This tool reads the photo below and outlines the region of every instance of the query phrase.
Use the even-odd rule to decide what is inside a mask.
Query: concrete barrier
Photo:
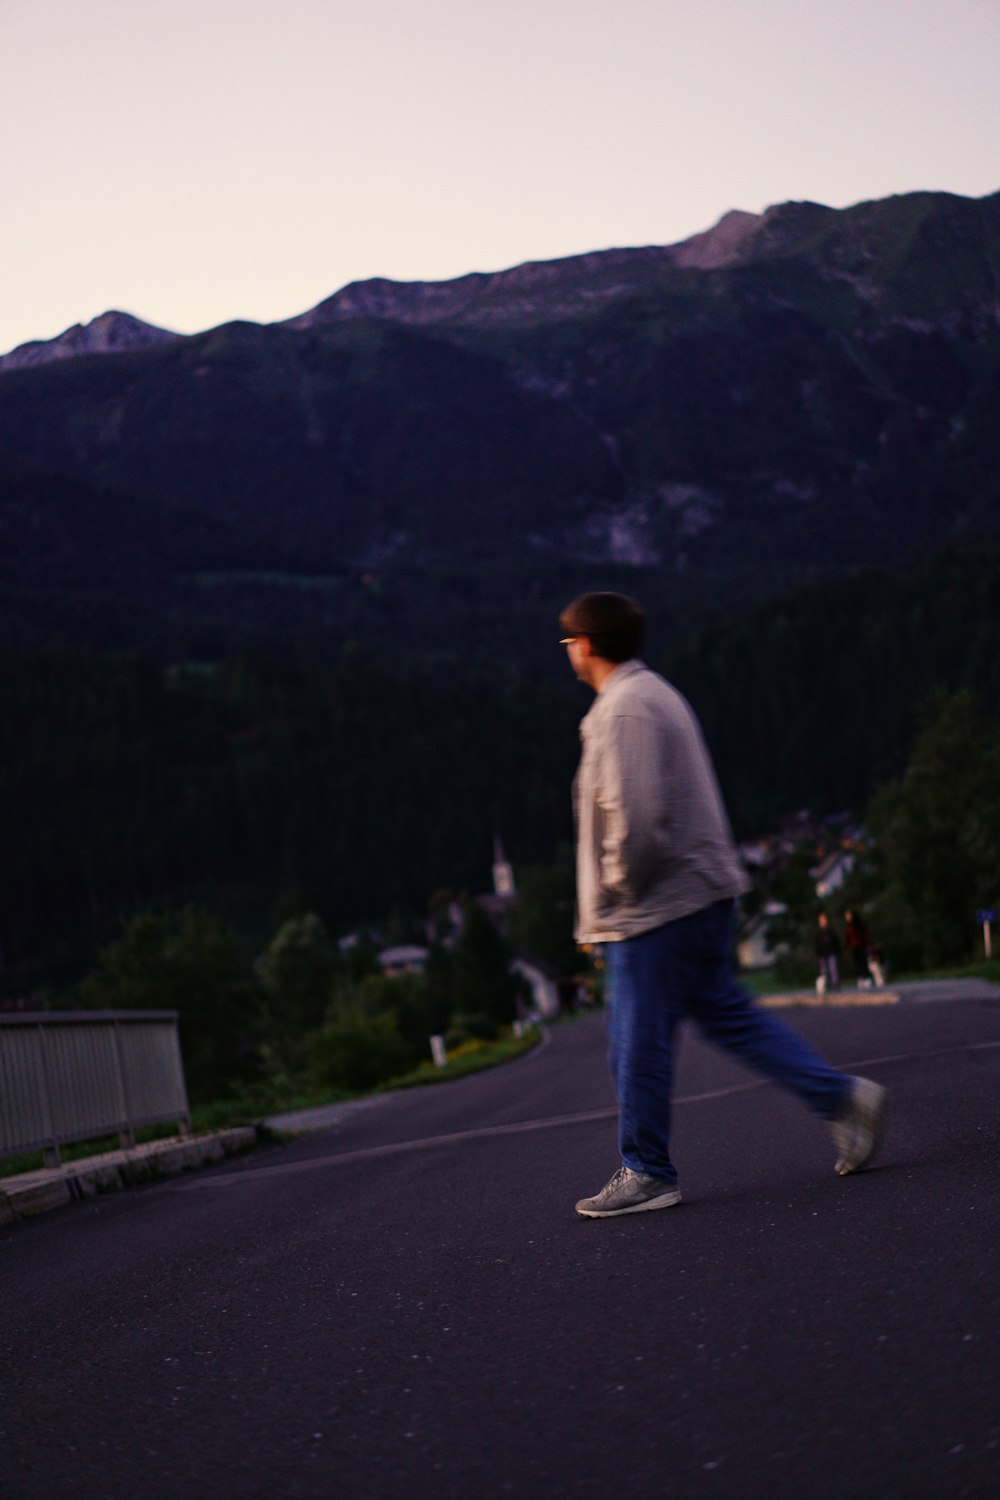
[[[85,1199],[168,1178],[214,1163],[255,1146],[259,1138],[256,1126],[242,1126],[216,1132],[206,1136],[168,1138],[0,1180],[0,1225],[34,1216]]]

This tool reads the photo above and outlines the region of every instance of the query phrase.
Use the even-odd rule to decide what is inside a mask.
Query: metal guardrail
[[[59,1165],[60,1146],[117,1132],[124,1147],[134,1145],[136,1129],[175,1120],[183,1134],[190,1130],[190,1115],[177,1031],[177,1012],[156,1011],[71,1011],[0,1014],[0,1157],[42,1150],[47,1165]]]

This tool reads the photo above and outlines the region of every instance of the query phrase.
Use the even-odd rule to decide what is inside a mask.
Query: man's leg
[[[850,1103],[854,1080],[830,1066],[789,1027],[766,1010],[760,1009],[735,976],[732,955],[732,902],[721,902],[696,914],[689,928],[687,1012],[707,1036],[780,1085],[794,1092],[813,1111],[830,1122],[841,1118]]]
[[[610,1002],[608,1022],[610,1067],[619,1105],[619,1148],[623,1166],[674,1185],[678,1177],[669,1153],[674,1056],[674,1033],[682,1003],[672,951],[673,923],[634,938],[607,944],[604,950]]]
[[[680,1202],[677,1175],[668,1153],[673,1067],[673,1033],[679,1011],[679,992],[671,980],[669,928],[605,946],[609,1002],[608,1017],[609,1061],[619,1103],[619,1146],[622,1164],[596,1196],[578,1201],[575,1210],[584,1217],[595,1219],[670,1207]]]
[[[696,914],[696,929],[700,950],[700,972],[697,985],[688,992],[688,1011],[708,1036],[781,1085],[796,1093],[810,1108],[830,1122],[838,1156],[835,1169],[839,1175],[850,1175],[866,1166],[879,1145],[885,1090],[869,1079],[848,1076],[832,1068],[793,1031],[756,1005],[734,976],[732,957],[732,902],[724,902]]]

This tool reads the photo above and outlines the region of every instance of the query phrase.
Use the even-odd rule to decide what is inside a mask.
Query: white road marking
[[[302,1161],[250,1169],[188,1181],[171,1186],[170,1191],[188,1192],[253,1183],[272,1177],[318,1170],[329,1167],[443,1147],[465,1142],[616,1119],[618,1111],[616,1105],[595,1110],[472,1129],[391,1143],[345,1152],[336,1152]],[[928,1060],[957,1053],[975,1052],[1000,1048],[1000,1041],[966,1044],[923,1052],[893,1054],[856,1060],[845,1066],[845,1071],[916,1060]],[[675,1107],[737,1095],[769,1086],[770,1080],[761,1078],[725,1088],[674,1097]]]

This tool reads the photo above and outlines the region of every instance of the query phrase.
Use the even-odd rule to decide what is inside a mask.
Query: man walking
[[[758,1007],[734,977],[732,961],[734,902],[749,886],[736,850],[708,752],[693,712],[681,694],[638,659],[645,631],[645,614],[635,602],[617,593],[589,593],[573,601],[560,616],[572,669],[598,696],[581,724],[582,754],[574,786],[577,858],[577,942],[604,945],[609,995],[610,1064],[619,1104],[619,1168],[599,1193],[576,1204],[578,1214],[600,1218],[672,1206],[680,1201],[677,1173],[669,1153],[675,1029],[681,1019],[691,1018],[707,1037],[797,1095],[832,1126],[841,1176],[857,1171],[871,1159],[878,1142],[884,1090],[870,1080],[851,1077],[831,1068],[789,1028]]]

